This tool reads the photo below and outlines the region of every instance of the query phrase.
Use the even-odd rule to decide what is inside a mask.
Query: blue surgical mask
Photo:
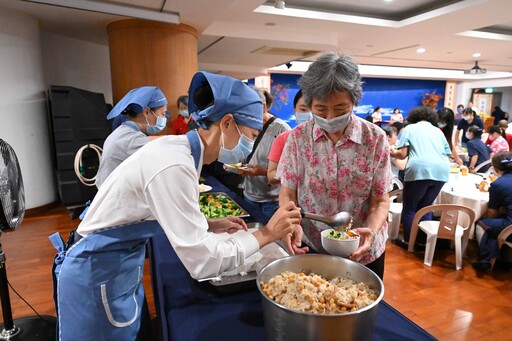
[[[190,116],[188,110],[184,109],[185,110],[179,110],[179,114],[184,117],[186,118],[190,118],[188,117]]]
[[[438,127],[442,129],[442,128],[446,127],[447,124],[445,123],[438,122]]]
[[[460,114],[464,113],[463,112],[463,109],[459,109],[456,111]]]
[[[351,119],[351,114],[350,112],[342,116],[331,119],[325,119],[317,115],[313,115],[314,122],[321,128],[328,133],[334,133],[338,132],[342,130],[350,123]]]
[[[236,127],[240,136],[238,143],[233,149],[229,150],[224,148],[224,140],[223,135],[221,135],[222,145],[219,151],[218,161],[225,164],[234,164],[242,162],[248,157],[252,150],[255,142],[240,132],[237,125]]]
[[[295,112],[296,120],[297,125],[307,121],[313,117],[311,116],[313,116],[311,112]]]
[[[148,135],[152,135],[162,131],[166,126],[167,118],[165,117],[158,116],[151,110],[151,111],[155,117],[157,117],[157,120],[155,125],[150,125],[146,117],[146,121],[147,123],[147,127],[146,131]]]

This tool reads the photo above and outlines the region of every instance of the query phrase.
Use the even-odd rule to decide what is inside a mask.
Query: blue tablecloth
[[[214,286],[207,282],[200,283],[192,279],[172,248],[165,235],[161,234],[151,239],[148,248],[150,262],[153,290],[157,314],[160,341],[231,340],[253,340],[258,341],[265,340],[265,332],[261,299],[259,291],[255,287],[242,291],[230,293],[221,293]],[[379,305],[373,340],[436,340],[432,336],[383,301]],[[234,193],[229,191],[215,179],[205,175],[206,183],[213,187],[213,191],[226,192],[245,209],[250,213],[253,219],[260,221],[261,217],[256,207],[246,203]]]

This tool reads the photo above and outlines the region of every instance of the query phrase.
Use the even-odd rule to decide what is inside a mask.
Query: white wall
[[[44,205],[56,201],[57,195],[51,161],[50,142],[47,126],[47,114],[46,110],[45,85],[43,77],[39,29],[37,21],[27,15],[9,10],[1,9],[0,15],[0,137],[13,147],[18,157],[24,182],[26,206],[27,209]]]
[[[492,88],[497,92],[502,92],[502,96],[501,107],[504,111],[512,112],[512,78],[507,78],[505,79],[490,79],[482,80],[462,81],[457,83],[456,90],[456,97],[455,101],[456,105],[461,104],[467,106],[468,101],[470,101],[472,97],[472,89],[479,88],[479,89]]]
[[[93,92],[102,93],[105,97],[105,101],[112,104],[112,94],[109,52],[108,46],[80,40],[48,32],[41,32],[44,72],[47,88],[52,85],[70,86]]]

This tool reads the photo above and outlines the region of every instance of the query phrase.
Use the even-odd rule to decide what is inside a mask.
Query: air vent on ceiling
[[[474,67],[468,70],[464,70],[464,74],[484,74],[486,73],[486,69],[482,68],[479,67],[478,62],[479,61],[475,61],[475,63]]]
[[[263,46],[255,50],[251,51],[251,53],[255,53],[271,55],[288,56],[292,56],[296,57],[298,56],[302,57],[306,57],[314,55],[319,53],[322,51],[312,50],[308,50],[288,48],[272,47],[267,46]]]

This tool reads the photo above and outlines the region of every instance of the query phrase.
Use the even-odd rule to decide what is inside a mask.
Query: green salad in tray
[[[247,216],[247,213],[227,195],[223,193],[201,193],[199,199],[199,203],[201,212],[205,215],[206,218],[219,218],[229,216]]]

